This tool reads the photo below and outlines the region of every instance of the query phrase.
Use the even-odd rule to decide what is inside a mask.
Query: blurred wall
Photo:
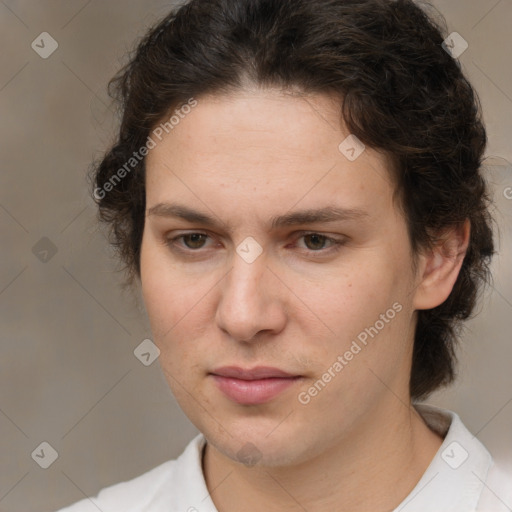
[[[179,409],[156,363],[146,367],[133,354],[135,347],[151,336],[141,298],[121,290],[122,275],[116,272],[112,252],[96,224],[94,204],[88,195],[85,173],[93,158],[98,158],[111,141],[117,121],[106,93],[106,84],[123,61],[126,52],[151,23],[167,13],[173,2],[132,0],[117,1],[79,0],[3,0],[0,4],[0,71],[1,153],[0,224],[2,232],[0,279],[0,303],[2,335],[0,366],[0,511],[18,512],[51,511],[98,492],[100,488],[135,477],[170,458],[176,458],[197,431]],[[510,63],[512,5],[511,1],[438,0],[434,3],[446,17],[451,31],[456,31],[470,44],[459,60],[481,96],[489,137],[487,173],[495,191],[498,219],[501,225],[500,255],[494,263],[495,279],[482,301],[480,317],[470,322],[460,352],[460,378],[453,387],[435,395],[429,402],[455,410],[497,459],[512,460],[512,345],[511,341],[512,290],[512,199],[505,191],[512,186],[512,148],[512,67]],[[43,442],[49,443],[58,453],[58,459],[47,469],[40,468],[31,454],[50,449]]]

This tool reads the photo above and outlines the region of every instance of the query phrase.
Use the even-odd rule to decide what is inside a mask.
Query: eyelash
[[[326,249],[322,249],[315,251],[306,249],[307,252],[314,254],[320,253],[320,256],[338,252],[346,242],[346,240],[341,240],[327,236],[317,232],[300,232],[300,236],[298,236],[297,240],[309,235],[318,235],[327,242],[331,243],[331,247]],[[182,253],[189,254],[199,253],[202,248],[198,249],[185,249],[176,245],[176,241],[185,237],[193,235],[203,235],[209,237],[208,233],[198,232],[190,232],[171,238],[165,240],[165,243],[171,250]]]

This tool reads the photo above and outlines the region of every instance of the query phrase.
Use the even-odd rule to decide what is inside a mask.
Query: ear
[[[470,222],[467,218],[464,223],[441,233],[438,241],[432,250],[419,256],[418,273],[419,284],[415,290],[413,302],[414,309],[423,310],[435,308],[444,302],[450,294],[456,281],[469,244],[470,232]]]

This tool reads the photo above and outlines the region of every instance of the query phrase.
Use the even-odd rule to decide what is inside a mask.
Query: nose
[[[287,289],[272,270],[267,266],[268,262],[264,252],[256,260],[249,263],[237,254],[234,255],[232,268],[220,284],[221,290],[221,295],[216,314],[216,320],[218,327],[230,335],[232,339],[242,342],[249,342],[262,339],[258,334],[264,332],[268,335],[278,333],[284,328],[287,318],[285,303],[286,298],[285,293]]]

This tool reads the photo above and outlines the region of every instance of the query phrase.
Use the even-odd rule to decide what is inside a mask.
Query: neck
[[[327,450],[314,458],[293,466],[279,467],[247,467],[227,457],[208,443],[204,451],[203,472],[210,495],[219,512],[233,512],[246,509],[247,503],[251,503],[251,509],[272,512],[314,510],[319,512],[336,510],[340,512],[362,512],[394,509],[408,496],[427,468],[442,443],[442,438],[429,429],[414,408],[396,400],[394,407],[375,412],[369,417],[362,420],[352,432],[346,435]]]

